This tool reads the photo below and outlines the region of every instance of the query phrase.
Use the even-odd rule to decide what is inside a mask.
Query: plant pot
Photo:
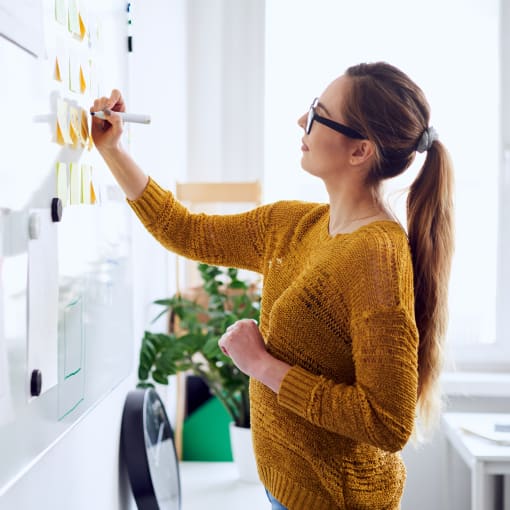
[[[232,421],[230,424],[230,436],[233,459],[239,474],[239,479],[246,482],[255,483],[259,483],[260,481],[257,470],[253,448],[251,434],[251,429],[236,426]]]

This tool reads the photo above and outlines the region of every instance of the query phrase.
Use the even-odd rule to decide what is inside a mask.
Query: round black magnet
[[[42,374],[40,370],[36,369],[35,368],[32,372],[31,376],[30,385],[30,390],[31,396],[38,396],[41,394],[42,386]]]
[[[52,200],[51,205],[51,213],[52,221],[55,222],[60,222],[62,218],[63,208],[61,199],[55,196]]]

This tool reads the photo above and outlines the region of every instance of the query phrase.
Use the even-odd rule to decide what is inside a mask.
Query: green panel
[[[206,402],[185,419],[183,429],[183,460],[194,461],[232,461],[232,457],[229,432],[229,424],[232,420],[230,416],[220,402],[214,397]]]

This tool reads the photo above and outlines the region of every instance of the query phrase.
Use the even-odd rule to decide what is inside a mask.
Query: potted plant
[[[166,313],[170,314],[169,333],[156,333],[145,331],[141,346],[138,372],[139,380],[138,387],[154,387],[154,383],[168,384],[168,377],[181,372],[187,372],[201,377],[215,397],[221,402],[231,417],[234,425],[249,434],[250,421],[249,400],[249,378],[237,368],[230,358],[224,355],[218,346],[218,341],[228,326],[241,319],[259,319],[260,305],[260,293],[257,286],[239,278],[238,270],[233,268],[221,268],[200,263],[198,267],[203,285],[184,296],[178,293],[167,299],[158,300],[153,303],[164,307],[154,320],[155,321]],[[232,442],[232,449],[235,461],[238,447]],[[231,426],[231,441],[233,432]]]

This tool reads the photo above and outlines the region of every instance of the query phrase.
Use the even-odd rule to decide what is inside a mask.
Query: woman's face
[[[303,136],[302,141],[302,157],[301,162],[302,168],[311,174],[324,179],[335,176],[344,170],[348,164],[350,152],[357,141],[350,138],[321,123],[314,121],[310,133]],[[349,78],[342,76],[330,84],[321,95],[315,109],[317,114],[342,124],[345,124],[342,114],[343,99],[347,97]],[[308,111],[298,119],[298,123],[305,131],[308,116]]]

